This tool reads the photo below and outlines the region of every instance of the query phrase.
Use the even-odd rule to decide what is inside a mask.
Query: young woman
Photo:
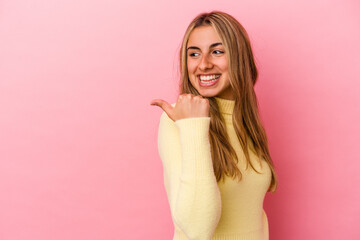
[[[175,228],[173,240],[199,239],[204,240],[212,239],[240,240],[263,240],[269,238],[267,217],[263,207],[263,201],[267,191],[275,192],[277,185],[277,178],[269,151],[266,134],[259,117],[256,95],[253,88],[257,78],[257,69],[255,65],[248,35],[240,23],[231,15],[218,11],[198,15],[187,28],[180,51],[180,61],[181,75],[180,94],[176,103],[170,104],[161,99],[154,99],[150,104],[161,107],[164,111],[160,118],[158,133],[158,148],[164,171],[164,183]]]

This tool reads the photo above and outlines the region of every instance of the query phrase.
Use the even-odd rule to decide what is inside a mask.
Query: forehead
[[[189,39],[186,47],[191,46],[196,46],[202,48],[206,48],[210,46],[212,44],[216,42],[222,42],[219,36],[216,32],[214,28],[211,26],[201,26],[196,28],[191,32]]]

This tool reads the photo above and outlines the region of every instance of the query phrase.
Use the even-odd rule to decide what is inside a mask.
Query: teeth
[[[215,80],[205,81],[201,80],[201,82],[207,82],[207,83],[216,81],[218,79],[213,79]]]
[[[200,80],[204,81],[215,80],[215,78],[217,78],[221,75],[216,75],[202,76],[201,74],[200,79]]]

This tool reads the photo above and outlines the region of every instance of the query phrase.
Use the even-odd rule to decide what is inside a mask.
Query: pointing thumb
[[[158,106],[164,110],[169,117],[170,118],[174,121],[173,117],[172,116],[173,106],[167,102],[161,99],[155,99],[151,101],[151,105],[153,105]]]

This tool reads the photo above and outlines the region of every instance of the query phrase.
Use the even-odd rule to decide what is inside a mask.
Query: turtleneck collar
[[[219,109],[220,113],[225,114],[233,115],[233,111],[235,104],[235,100],[230,100],[217,97],[214,97],[219,107]]]

